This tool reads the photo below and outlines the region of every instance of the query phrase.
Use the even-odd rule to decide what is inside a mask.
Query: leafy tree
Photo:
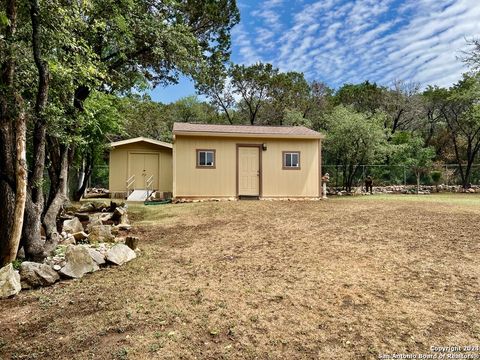
[[[471,48],[468,50],[463,52],[463,56],[461,57],[462,61],[469,65],[471,69],[475,72],[476,72],[480,71],[480,39],[476,38],[472,38],[472,39],[467,40],[467,45]]]
[[[189,96],[178,100],[171,104],[165,106],[169,111],[171,118],[171,124],[176,121],[181,122],[212,123],[210,122],[217,120],[218,115],[214,108],[209,104],[201,101],[195,96]]]
[[[18,73],[18,64],[21,59],[17,51],[18,4],[15,0],[0,1],[0,97],[0,183],[0,220],[2,224],[0,228],[0,267],[15,260],[22,233],[23,219],[27,194],[26,143],[26,114],[23,96],[18,90],[18,84],[21,78]]]
[[[421,120],[421,124],[419,128],[425,141],[425,146],[432,146],[435,148],[436,156],[440,158],[445,150],[450,144],[450,138],[448,133],[448,129],[444,120],[443,113],[447,97],[448,99],[448,90],[446,89],[435,86],[428,86],[426,90],[422,94],[422,102],[424,115]],[[449,160],[451,159],[443,157],[444,160]]]
[[[172,130],[174,122],[192,122],[209,123],[218,119],[218,115],[214,108],[209,104],[201,101],[195,96],[191,96],[177,100],[176,102],[166,105],[152,101],[148,96],[130,96],[122,98],[118,102],[118,109],[123,119],[123,131],[116,136],[119,138],[129,138],[142,136],[164,141],[172,141]]]
[[[418,126],[417,122],[423,115],[422,99],[419,93],[420,85],[417,83],[398,80],[393,83],[392,88],[385,90],[384,101],[381,108],[387,115],[388,122],[385,124],[385,128],[390,130],[389,139],[398,131],[412,130]]]
[[[118,100],[118,110],[123,120],[123,132],[117,134],[117,138],[132,138],[142,136],[163,141],[170,139],[170,116],[169,111],[164,104],[158,103],[153,101],[147,96],[129,95]]]
[[[308,106],[310,91],[309,85],[305,79],[303,73],[293,72],[280,72],[271,77],[268,87],[268,101],[263,110],[262,117],[262,123],[274,125],[284,125],[286,114],[292,111],[300,112],[303,118]]]
[[[435,155],[435,151],[433,147],[424,147],[424,140],[418,135],[406,132],[399,132],[392,138],[392,143],[394,150],[392,156],[395,162],[395,163],[403,165],[410,169],[414,172],[417,182],[417,193],[419,192],[421,176],[429,171],[433,164],[433,159]]]
[[[339,88],[335,94],[334,101],[336,105],[342,104],[346,106],[351,106],[356,111],[364,113],[373,114],[381,110],[385,100],[386,89],[377,85],[376,83],[370,83],[368,80],[360,84],[346,84]]]
[[[82,120],[82,114],[85,110],[85,102],[95,90],[111,93],[129,92],[133,87],[142,88],[153,85],[175,82],[180,72],[195,76],[200,65],[211,57],[222,63],[228,59],[230,42],[229,30],[240,20],[238,10],[234,0],[169,2],[161,3],[141,0],[129,1],[95,1],[66,3],[55,1],[47,3],[37,0],[19,3],[22,7],[17,11],[16,0],[1,0],[2,8],[9,10],[0,16],[1,68],[17,70],[4,72],[10,76],[1,81],[6,89],[16,89],[18,95],[24,96],[25,104],[35,104],[26,110],[31,116],[32,139],[29,157],[33,171],[29,173],[22,242],[28,258],[41,259],[56,240],[56,218],[67,197],[68,170],[76,154],[83,154],[78,139],[91,124]],[[17,134],[11,125],[1,144],[10,158],[0,159],[0,167],[8,172],[8,188],[0,192],[0,202],[13,204],[18,193],[11,180],[15,170],[12,159]],[[10,225],[0,235],[2,249],[15,243],[12,232],[13,207],[0,213],[0,222]],[[44,169],[48,170],[51,185],[44,201]],[[42,224],[48,237],[46,243],[39,237]],[[12,122],[2,114],[1,122]],[[8,112],[20,106],[8,105]],[[13,99],[10,91],[8,98]]]
[[[463,79],[449,89],[445,101],[441,111],[443,117],[447,125],[455,156],[464,189],[469,186],[472,169],[475,160],[480,150],[480,89],[479,74],[469,75],[465,74]]]
[[[324,119],[325,114],[330,113],[333,109],[333,97],[334,91],[324,83],[316,81],[309,84],[310,90],[308,101],[306,103],[306,107],[304,112],[303,117],[310,119],[312,128],[317,131],[321,131],[325,130],[326,126]]]
[[[257,63],[251,66],[239,65],[233,65],[231,72],[232,83],[234,93],[240,96],[242,100],[238,104],[239,108],[247,113],[249,123],[252,125],[256,124],[259,111],[265,104],[269,97],[270,93],[269,91],[272,78],[278,74],[278,69],[273,68],[271,64]]]
[[[361,165],[383,160],[387,153],[388,149],[383,128],[384,115],[380,113],[370,116],[364,114],[344,106],[340,105],[334,108],[333,112],[327,115],[325,119],[327,124],[327,137],[325,141],[325,148],[326,156],[337,164],[341,164],[343,175],[343,186],[347,191],[351,191],[354,179]]]
[[[282,125],[291,126],[304,126],[309,128],[313,127],[311,121],[303,116],[303,113],[297,110],[291,110],[287,109],[284,111],[283,122],[282,120]]]
[[[77,158],[77,164],[75,164],[78,171],[78,185],[74,192],[72,198],[78,202],[83,195],[95,165],[103,155],[106,150],[106,144],[109,138],[113,134],[117,134],[123,131],[121,124],[121,117],[117,108],[118,98],[112,95],[107,95],[99,92],[95,92],[86,100],[83,111],[78,118],[81,123],[80,127],[82,131],[76,136]]]
[[[209,99],[210,103],[218,112],[222,112],[229,123],[234,125],[235,121],[235,108],[237,104],[231,79],[229,75],[229,69],[226,69],[223,64],[214,61],[210,61],[199,72],[195,85],[198,93],[204,95]]]

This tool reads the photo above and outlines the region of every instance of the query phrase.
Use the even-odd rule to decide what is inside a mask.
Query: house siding
[[[320,150],[321,142],[317,139],[293,139],[222,137],[208,137],[176,135],[174,143],[174,173],[173,177],[174,189],[174,196],[178,198],[197,197],[216,198],[237,196],[237,144],[267,144],[267,151],[260,151],[262,167],[262,198],[269,198],[320,197]],[[216,153],[215,168],[196,168],[196,149],[214,149]],[[301,155],[301,169],[294,171],[282,169],[283,165],[282,151],[299,151]]]
[[[122,145],[110,150],[109,177],[109,190],[113,193],[120,193],[126,191],[126,181],[129,176],[129,154],[136,153],[158,154],[158,174],[156,183],[159,191],[167,191],[171,192],[173,189],[173,162],[172,149],[170,149],[155,145],[143,142],[139,142],[125,145]]]

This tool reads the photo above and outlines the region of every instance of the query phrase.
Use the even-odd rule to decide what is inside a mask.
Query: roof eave
[[[173,149],[173,145],[172,144],[156,140],[143,137],[139,137],[135,138],[109,143],[109,147],[112,148],[112,149],[116,147],[127,145],[139,142],[144,142],[155,145],[171,149]]]
[[[242,133],[233,133],[217,132],[185,131],[177,131],[179,130],[173,132],[174,135],[189,136],[219,137],[229,137],[252,138],[266,138],[289,139],[323,139],[326,137],[322,134],[314,135],[284,134],[264,134]]]

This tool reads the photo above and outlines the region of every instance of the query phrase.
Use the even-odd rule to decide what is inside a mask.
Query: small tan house
[[[174,141],[173,152],[173,192],[175,198],[240,198],[244,197],[265,198],[321,198],[321,142],[324,135],[302,126],[286,127],[260,126],[175,123],[173,130]]]
[[[172,144],[142,137],[110,143],[109,184],[109,189],[113,196],[120,197],[125,197],[130,191],[151,189],[161,191],[172,192],[173,188],[172,171],[173,171],[172,156]]]

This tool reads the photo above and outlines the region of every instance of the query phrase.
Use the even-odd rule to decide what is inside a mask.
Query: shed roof
[[[263,137],[286,138],[300,138],[321,139],[325,137],[320,133],[302,126],[267,126],[245,125],[229,125],[207,124],[179,123],[174,123],[173,131],[174,135],[193,135],[216,136],[228,136],[251,137]]]
[[[144,142],[163,147],[172,149],[173,145],[170,143],[160,141],[148,138],[142,137],[135,137],[137,138],[133,138],[110,143],[110,147],[112,148],[116,147],[130,144],[138,142]]]

